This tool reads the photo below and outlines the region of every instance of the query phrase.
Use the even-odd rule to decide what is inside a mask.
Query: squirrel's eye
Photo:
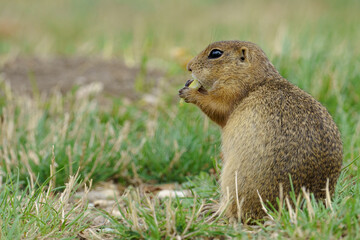
[[[213,49],[210,53],[208,57],[210,59],[212,59],[219,58],[221,55],[222,57],[223,51],[217,49]]]

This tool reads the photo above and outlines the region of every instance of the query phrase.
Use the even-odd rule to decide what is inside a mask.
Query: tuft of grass
[[[77,172],[74,176],[70,176],[64,187],[56,190],[52,184],[55,175],[51,176],[44,182],[40,185],[31,178],[27,183],[22,182],[19,178],[7,178],[5,182],[0,184],[0,234],[2,239],[72,239],[78,236],[79,233],[84,231],[89,228],[90,224],[87,219],[88,215],[85,194],[84,197],[75,202],[71,199],[74,193],[80,185],[79,176]]]
[[[303,238],[310,239],[359,239],[360,199],[360,188],[359,181],[343,179],[347,175],[343,171],[333,201],[328,196],[325,202],[318,202],[304,188],[303,193],[296,198],[294,193],[290,193],[290,198],[280,199],[278,210],[270,206],[264,205],[268,215],[265,221],[260,221],[255,225],[241,224],[220,216],[211,219],[211,214],[206,211],[208,205],[213,203],[219,196],[216,192],[217,186],[213,176],[202,174],[191,182],[183,185],[186,189],[190,187],[194,190],[194,196],[186,198],[170,198],[160,199],[155,196],[142,192],[138,189],[128,189],[120,199],[116,200],[119,214],[116,216],[103,212],[110,222],[106,227],[107,231],[122,238],[131,239],[143,239],[178,238],[185,239],[214,237],[219,238],[255,238],[266,239],[270,238],[295,239]]]
[[[96,83],[88,86],[83,86],[64,96],[60,92],[55,92],[49,96],[40,95],[34,99],[29,96],[14,96],[9,84],[2,81],[0,90],[3,96],[1,109],[2,113],[2,119],[0,138],[3,143],[0,147],[0,160],[6,174],[19,174],[22,181],[29,177],[37,178],[41,184],[50,174],[48,166],[52,159],[53,145],[57,171],[56,184],[62,186],[69,175],[73,175],[75,169],[79,169],[81,175],[85,176],[84,182],[92,179],[97,182],[113,178],[123,182],[149,181],[160,182],[178,181],[183,182],[187,178],[201,171],[208,171],[212,166],[210,156],[216,157],[220,140],[219,133],[216,129],[208,127],[208,120],[195,112],[195,108],[189,106],[179,109],[175,106],[170,108],[162,106],[138,107],[115,101],[110,111],[103,111],[96,98],[101,88]],[[182,121],[191,113],[195,114],[195,121]],[[206,126],[200,126],[204,121]]]
[[[166,238],[175,239],[173,238],[190,239],[200,237],[227,237],[244,235],[247,233],[236,233],[233,228],[224,221],[212,222],[208,222],[203,210],[206,205],[206,199],[202,196],[197,195],[187,198],[170,198],[160,199],[155,196],[140,192],[138,188],[127,191],[118,201],[118,210],[121,216],[115,217],[105,212],[103,213],[110,221],[108,228],[112,229],[114,233],[121,238],[130,239],[155,239]],[[206,177],[202,175],[202,181]]]

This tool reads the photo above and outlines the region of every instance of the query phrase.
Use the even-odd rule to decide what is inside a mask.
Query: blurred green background
[[[169,59],[169,54],[174,47],[186,47],[194,55],[207,44],[214,41],[235,39],[252,41],[257,43],[265,49],[269,55],[281,54],[281,50],[286,47],[294,50],[287,54],[301,54],[307,51],[314,44],[320,45],[331,41],[332,45],[339,51],[348,46],[354,54],[359,53],[359,33],[358,26],[360,2],[356,0],[333,0],[301,1],[289,0],[267,1],[235,1],[229,0],[221,1],[211,0],[179,1],[151,0],[147,1],[137,0],[108,0],[98,1],[94,0],[30,1],[2,0],[0,11],[0,52],[3,58],[3,54],[70,55],[78,54],[85,55],[100,55],[122,57],[138,61],[146,49],[152,58]]]

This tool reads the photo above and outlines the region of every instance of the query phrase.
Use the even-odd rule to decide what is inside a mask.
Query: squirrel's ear
[[[249,61],[249,51],[247,47],[242,47],[240,50],[240,59],[242,62]]]

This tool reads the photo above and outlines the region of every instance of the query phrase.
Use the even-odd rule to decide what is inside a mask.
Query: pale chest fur
[[[224,163],[221,178],[222,189],[228,187],[231,189],[235,184],[235,170],[238,176],[237,183],[240,189],[248,188],[251,184],[254,190],[258,188],[257,184],[261,182],[255,181],[265,175],[270,174],[269,170],[272,163],[271,161],[264,161],[264,160],[272,157],[268,155],[274,154],[269,149],[272,142],[272,138],[276,133],[276,127],[269,123],[269,119],[264,118],[259,112],[262,112],[261,105],[256,106],[251,104],[246,107],[238,107],[231,115],[227,123],[222,132],[222,150]],[[278,120],[274,119],[275,123]]]

